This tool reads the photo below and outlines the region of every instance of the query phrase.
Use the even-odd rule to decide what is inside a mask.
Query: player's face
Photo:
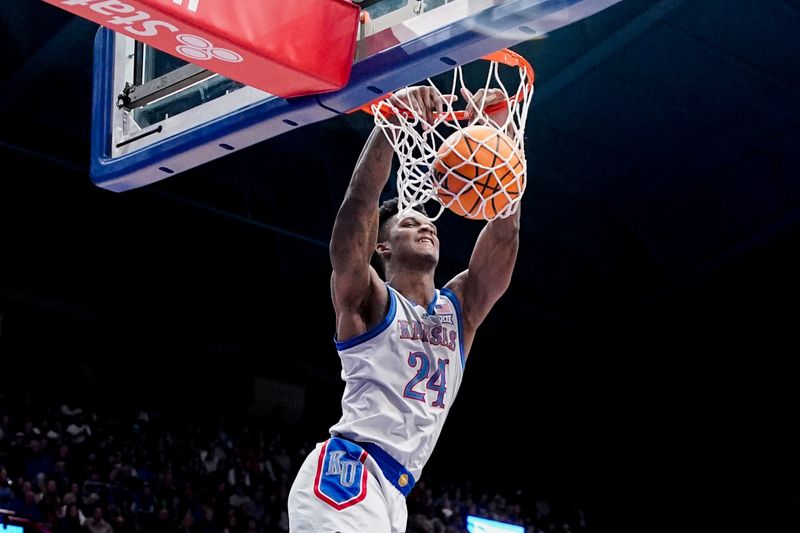
[[[439,243],[436,227],[431,220],[421,213],[414,211],[398,215],[393,226],[390,238],[393,258],[402,257],[417,258],[427,263],[431,262],[435,266],[439,258]]]

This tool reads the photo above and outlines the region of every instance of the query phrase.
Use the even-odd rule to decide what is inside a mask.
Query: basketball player
[[[336,315],[336,346],[340,354],[345,384],[340,421],[330,428],[331,438],[317,445],[302,465],[289,494],[289,521],[291,533],[378,533],[405,532],[407,519],[406,499],[433,450],[461,382],[462,375],[475,332],[509,284],[518,251],[519,213],[487,223],[478,237],[468,267],[439,290],[434,285],[434,274],[439,258],[440,245],[436,227],[420,209],[398,213],[396,199],[377,206],[390,173],[393,149],[379,128],[375,128],[362,151],[334,225],[330,246],[332,266],[331,293]],[[395,102],[409,106],[432,121],[432,112],[442,112],[443,102],[430,87],[411,87],[395,94]],[[385,282],[369,262],[375,252],[385,272]],[[503,97],[499,91],[486,96],[486,106]],[[481,101],[479,92],[472,101]]]

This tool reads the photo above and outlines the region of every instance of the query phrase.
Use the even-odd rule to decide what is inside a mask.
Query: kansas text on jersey
[[[407,469],[417,479],[434,448],[449,410],[460,386],[464,364],[463,336],[460,304],[452,291],[445,289],[437,290],[432,302],[425,307],[411,302],[387,284],[390,304],[386,317],[380,324],[355,338],[336,343],[342,363],[342,378],[346,382],[342,403],[342,417],[330,430],[332,435],[355,441],[376,444]]]

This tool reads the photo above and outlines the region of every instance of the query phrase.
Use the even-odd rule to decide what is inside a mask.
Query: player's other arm
[[[458,275],[447,285],[461,301],[465,348],[468,350],[475,332],[494,305],[509,287],[519,247],[520,216],[521,210],[518,206],[516,213],[504,219],[498,218],[488,223],[481,232],[474,247],[470,260],[468,269]]]
[[[461,302],[464,328],[464,345],[468,353],[475,332],[499,298],[504,294],[510,283],[518,251],[520,223],[520,210],[518,206],[516,213],[504,219],[498,218],[488,223],[481,232],[474,247],[468,269],[456,276],[447,286],[454,292]],[[468,101],[467,110],[470,115],[505,99],[504,93],[498,89],[491,89],[485,93],[483,88],[473,95],[465,89],[461,92]],[[500,108],[488,118],[497,125],[506,124],[507,110]]]

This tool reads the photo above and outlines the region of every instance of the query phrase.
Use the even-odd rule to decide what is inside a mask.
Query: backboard
[[[547,33],[585,18],[621,1],[614,0],[362,0],[362,16],[354,61],[347,86],[333,92],[285,99],[245,85],[142,44],[126,36],[101,27],[95,39],[91,176],[94,183],[109,190],[122,191],[144,186],[299,127],[325,120],[358,108],[380,96],[470,62],[492,52]],[[191,39],[184,44],[189,53],[226,53]]]

